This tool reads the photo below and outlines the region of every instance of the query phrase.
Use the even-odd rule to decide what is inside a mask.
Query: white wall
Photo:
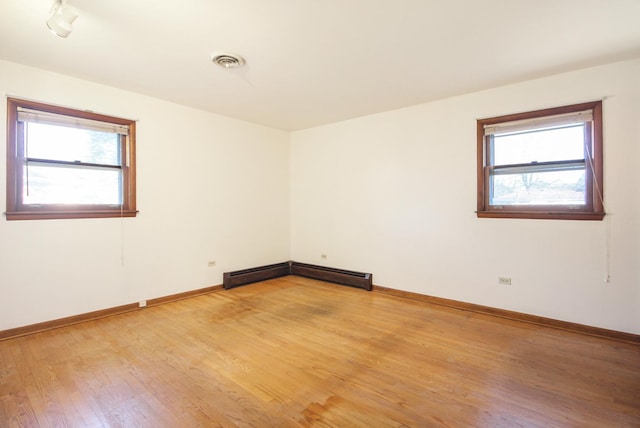
[[[640,334],[640,129],[640,59],[554,76],[289,134],[54,73],[0,61],[0,91],[16,96],[138,120],[138,218],[0,222],[0,331],[40,322],[222,283],[222,272],[289,259],[371,272],[378,285]],[[604,222],[480,219],[475,217],[476,195],[475,120],[479,118],[605,98],[605,201],[609,214]],[[4,149],[0,161],[0,201],[6,198]],[[512,287],[497,286],[497,275],[513,278]],[[6,135],[5,121],[0,121],[0,135]],[[217,260],[216,268],[207,268],[207,260]],[[0,117],[6,116],[6,104],[1,102]],[[609,270],[611,282],[603,281]]]
[[[377,285],[634,333],[640,333],[640,79],[640,59],[568,73],[292,133],[291,162],[291,258],[298,261],[371,272]],[[476,119],[594,100],[604,98],[605,202],[608,215],[605,221],[580,221],[493,219],[476,219]],[[497,285],[497,276],[512,277],[512,286]],[[603,281],[609,272],[610,282]]]
[[[0,93],[139,120],[137,127],[137,189],[139,214],[138,218],[28,221],[0,221],[0,330],[12,328],[219,284],[225,271],[289,260],[289,133],[211,114],[105,86],[7,62],[0,61]],[[2,149],[0,165],[0,200],[6,200],[6,150]],[[6,117],[5,101],[0,104],[0,117]],[[0,135],[7,135],[3,119],[0,123]],[[214,269],[207,266],[209,259],[218,262]]]

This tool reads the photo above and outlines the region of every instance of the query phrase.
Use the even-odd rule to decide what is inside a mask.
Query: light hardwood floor
[[[438,426],[461,427],[609,427],[640,426],[640,346],[557,330],[291,276],[205,295],[125,314],[0,342],[0,427],[161,427],[236,426],[275,427],[302,426],[335,427]]]

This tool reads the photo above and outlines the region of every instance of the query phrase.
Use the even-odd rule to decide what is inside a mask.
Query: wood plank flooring
[[[640,346],[537,326],[297,277],[289,276],[64,328],[0,342],[0,427],[362,427],[640,427]]]

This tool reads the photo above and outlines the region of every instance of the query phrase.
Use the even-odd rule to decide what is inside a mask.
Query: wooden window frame
[[[137,216],[136,203],[136,178],[135,121],[74,109],[14,98],[7,98],[7,171],[6,220],[64,219],[132,217]],[[25,159],[21,142],[21,127],[18,123],[18,107],[49,113],[125,126],[129,128],[128,136],[120,136],[121,159],[120,166],[122,173],[122,201],[120,205],[77,204],[49,204],[35,205],[23,204],[23,167]]]
[[[602,220],[605,214],[603,203],[604,194],[603,181],[603,148],[602,101],[596,101],[559,107],[482,119],[477,120],[477,218],[508,218],[586,220]],[[587,110],[592,110],[593,121],[586,123],[590,129],[592,153],[591,159],[585,159],[587,164],[585,170],[585,204],[577,210],[575,206],[564,205],[494,206],[489,204],[490,169],[490,135],[485,136],[485,126],[579,112]]]

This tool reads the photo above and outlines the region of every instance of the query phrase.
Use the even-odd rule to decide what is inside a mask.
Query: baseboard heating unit
[[[275,278],[285,276],[290,274],[290,262],[284,262],[275,264],[263,266],[247,269],[224,273],[223,278],[223,285],[225,289],[228,289],[243,285],[266,280]]]
[[[372,290],[372,274],[301,263],[293,261],[289,261],[280,263],[224,273],[223,280],[224,289],[228,289],[243,285],[275,278],[290,275],[295,275],[364,289],[369,291]]]

